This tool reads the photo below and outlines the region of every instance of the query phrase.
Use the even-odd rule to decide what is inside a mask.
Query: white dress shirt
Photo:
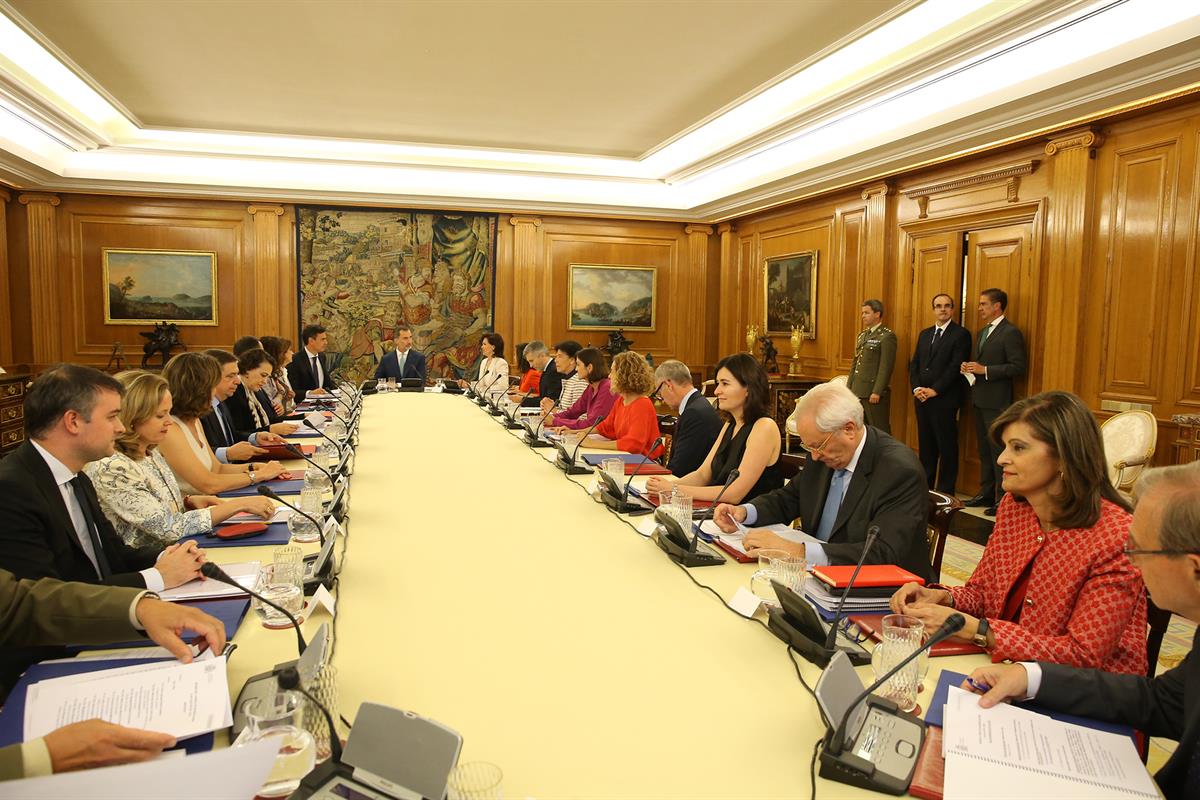
[[[57,484],[75,530],[78,541],[95,569],[98,577],[100,572],[96,553],[86,525],[86,518],[70,483],[79,474],[72,471],[65,465],[35,441],[30,442],[47,464]],[[164,582],[158,570],[153,567],[140,571],[148,590],[155,592],[164,591]]]
[[[317,354],[312,353],[304,347],[305,356],[310,368],[313,368],[316,388],[322,388],[324,383],[324,374]]]
[[[806,550],[805,558],[809,566],[825,566],[830,564],[821,542],[805,540]],[[847,491],[865,445],[866,435],[864,428],[864,433],[849,463],[845,468],[849,474],[845,481]],[[757,511],[753,504],[745,504],[741,507],[746,510],[747,516],[743,524],[747,526],[753,525],[757,520]]]

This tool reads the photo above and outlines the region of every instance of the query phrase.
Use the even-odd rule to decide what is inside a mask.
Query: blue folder
[[[196,534],[186,537],[182,537],[180,541],[194,540],[202,549],[214,548],[248,546],[279,546],[286,545],[290,542],[291,534],[285,521],[267,524],[267,531],[260,534],[243,538],[230,539],[226,540],[211,536],[208,532]]]
[[[1020,707],[1060,721],[1102,731],[1130,736],[1138,744],[1132,726],[1102,721],[1047,709],[1031,701],[1014,704]],[[950,685],[959,686],[966,680],[967,675],[951,671],[943,671],[940,675],[938,684],[931,699],[924,719],[927,725],[943,726],[944,714]]]
[[[24,739],[24,724],[26,693],[29,685],[48,679],[114,668],[164,661],[169,659],[149,658],[126,660],[80,659],[51,663],[33,664],[21,677],[8,695],[0,712],[0,747],[22,743]],[[180,741],[175,749],[181,748],[190,754],[212,750],[214,742],[214,733],[208,733]]]
[[[603,461],[616,458],[621,460],[626,464],[640,464],[649,461],[644,455],[640,454],[610,453],[589,453],[582,455],[582,459],[589,465],[594,466],[599,466]]]
[[[305,481],[301,478],[288,480],[275,480],[267,483],[274,492],[281,495],[299,494],[303,487]],[[258,485],[249,486],[225,491],[218,494],[219,498],[233,498],[253,496],[258,494]]]
[[[236,597],[204,600],[184,601],[178,604],[193,607],[220,620],[224,624],[227,641],[233,639],[250,605],[250,597]],[[121,643],[98,645],[75,645],[67,648],[71,654],[87,650],[108,649],[119,649],[156,646],[149,638],[143,637],[136,640]],[[194,639],[194,635],[184,635],[185,640]]]
[[[321,437],[321,433],[305,427],[298,429],[292,433],[287,435],[287,439],[296,438],[314,438]]]

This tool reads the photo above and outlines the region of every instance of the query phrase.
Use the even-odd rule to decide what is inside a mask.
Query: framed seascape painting
[[[104,280],[107,287],[105,294],[105,324],[143,325],[153,322],[166,322],[178,325],[217,326],[216,281],[216,254],[212,252],[115,249],[104,248],[102,252]]]
[[[568,278],[569,330],[601,330],[654,331],[656,323],[656,285],[657,267],[570,264]]]
[[[804,338],[815,339],[816,323],[816,298],[817,252],[810,251],[768,258],[765,263],[765,281],[766,334],[791,335],[794,326],[799,327]]]

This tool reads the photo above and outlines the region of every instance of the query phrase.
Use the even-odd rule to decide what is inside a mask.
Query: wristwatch
[[[990,628],[987,618],[979,618],[977,630],[973,638],[973,642],[977,647],[986,648],[988,644],[988,635]]]
[[[257,483],[257,482],[254,470],[250,468],[247,472],[252,486]]]

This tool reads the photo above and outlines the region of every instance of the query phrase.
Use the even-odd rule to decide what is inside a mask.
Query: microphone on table
[[[200,569],[201,574],[206,577],[229,585],[247,593],[281,613],[291,622],[296,634],[298,646],[298,651],[301,655],[305,652],[306,646],[298,621],[291,613],[274,602],[264,597],[253,590],[248,589],[225,573],[219,566],[212,562],[205,562]]]
[[[729,473],[721,490],[708,509],[705,509],[700,519],[706,519],[711,516],[722,498],[731,485],[740,477],[740,470],[735,468]],[[690,552],[695,552],[697,547],[697,541],[700,536],[698,525],[689,545]]]
[[[264,485],[259,485],[257,492],[261,495],[277,501],[312,522],[316,526],[321,544],[323,547],[325,543],[325,537],[323,531],[323,525],[315,518],[281,497],[268,486]]]
[[[276,675],[280,689],[298,691],[322,712],[327,723],[330,741],[331,760],[333,764],[340,764],[342,757],[342,746],[330,711],[301,685],[299,672],[293,665],[276,670]]]
[[[664,441],[665,437],[659,436],[647,449],[646,454],[643,454],[643,461],[638,463],[635,467],[634,471],[630,474],[622,490],[621,499],[626,500],[628,496],[628,492],[632,481],[646,464],[653,463],[651,458],[647,454],[655,451]]]
[[[476,402],[482,407],[490,404],[488,397],[488,393],[492,387],[503,376],[499,374],[493,376],[492,380],[485,386],[483,391],[479,393]]]
[[[541,439],[540,436],[545,420],[553,413],[554,409],[553,407],[544,414],[539,422],[536,431],[531,428],[527,429],[526,437],[525,437],[527,445],[532,448],[539,448],[552,446],[549,443]]]
[[[518,410],[521,406],[522,401],[532,393],[532,388],[518,397],[514,402],[514,406],[510,413],[506,415],[507,422],[505,424],[506,428],[513,430],[521,429],[523,426],[519,423],[515,421],[515,416]]]
[[[556,445],[560,454],[558,463],[568,475],[588,474],[591,470],[590,468],[576,465],[576,460],[583,443],[586,439],[607,416],[602,414],[595,421],[585,432],[578,441],[572,453],[568,456],[564,447],[560,444]]]
[[[910,663],[922,653],[961,630],[966,623],[962,614],[955,613],[950,615],[934,634],[922,645],[900,661],[855,698],[846,710],[837,726],[828,740],[822,759],[828,755],[835,758],[841,755],[848,721],[857,706],[901,669]]]
[[[316,431],[319,435],[334,445],[340,455],[343,449],[342,445],[327,435],[310,420],[306,418],[302,421],[304,425],[312,430]]]
[[[303,452],[302,447],[290,442],[285,441],[282,445],[282,447],[322,471],[329,478],[331,485],[336,481],[331,471],[326,467],[321,465],[315,460]],[[259,488],[266,488],[265,486]]]
[[[692,522],[692,534],[689,538],[686,528],[688,523],[676,518],[670,511],[660,506],[654,515],[659,527],[652,536],[653,541],[674,561],[684,567],[696,567],[720,565],[725,563],[725,558],[709,548],[701,551],[697,546],[700,535],[698,526]],[[734,469],[727,478],[725,483],[713,504],[714,508],[729,487],[740,475],[740,470]]]
[[[602,469],[597,472],[602,488],[600,498],[606,506],[619,513],[632,514],[643,514],[652,512],[654,507],[628,502],[628,492],[629,486],[633,479],[650,460],[648,457],[643,456],[643,461],[637,464],[623,487],[606,471]],[[664,439],[661,435],[647,448],[647,452],[653,452]]]
[[[873,524],[868,527],[862,553],[854,570],[842,594],[825,641],[825,649],[831,653],[836,651],[836,643],[838,627],[843,615],[844,606],[868,554],[879,535],[880,529],[877,524]]]

